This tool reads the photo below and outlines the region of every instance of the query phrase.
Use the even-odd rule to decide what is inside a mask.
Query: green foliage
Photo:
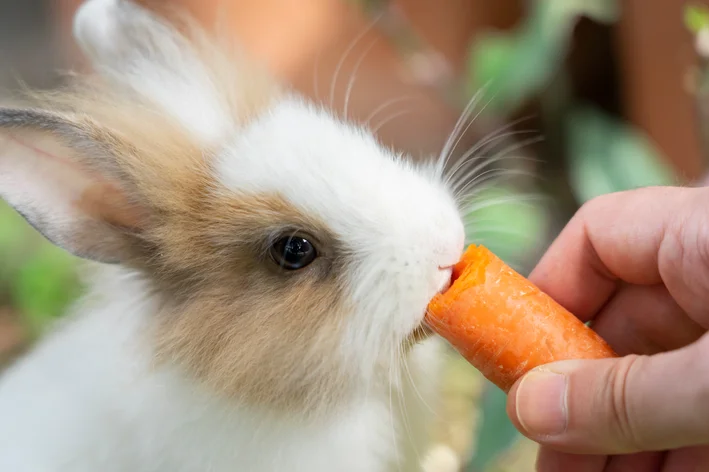
[[[709,8],[703,5],[697,4],[687,5],[683,8],[684,23],[686,28],[694,34],[696,34],[703,29],[709,27]]]
[[[480,407],[482,419],[481,423],[477,431],[475,453],[468,465],[468,472],[478,472],[484,470],[494,462],[500,455],[514,444],[521,437],[506,413],[506,407],[507,395],[501,390],[488,383],[486,387]]]
[[[578,107],[571,114],[568,121],[570,172],[570,180],[578,200],[582,202],[603,194],[652,185],[674,185],[674,175],[656,150],[640,132],[622,122],[590,108]]]
[[[36,233],[17,213],[4,203],[0,202],[0,257],[4,261],[0,268],[0,292],[13,309],[17,310],[31,332],[36,333],[46,326],[48,321],[61,315],[67,306],[78,294],[80,290],[76,274],[76,259],[64,251],[52,245]]]
[[[64,251],[48,244],[41,244],[33,254],[26,259],[13,280],[12,287],[16,309],[20,310],[29,326],[36,332],[41,330],[46,326],[47,322],[63,314],[64,310],[75,298],[79,293],[79,287],[76,277],[75,260]]]
[[[469,65],[471,76],[468,92],[472,93],[484,86],[489,87],[492,97],[489,105],[493,110],[501,113],[516,108],[546,85],[558,71],[570,45],[570,37],[574,27],[579,19],[585,16],[601,22],[611,22],[617,18],[617,6],[614,0],[593,1],[583,0],[538,0],[530,4],[529,15],[520,27],[510,33],[491,32],[477,40],[473,46]]]
[[[546,231],[549,214],[540,198],[532,198],[511,185],[498,185],[480,191],[471,205],[472,210],[466,220],[467,243],[483,244],[509,264],[515,267],[522,263],[526,255],[535,250]]]
[[[21,253],[17,250],[25,244],[27,237],[26,231],[23,225],[24,223],[21,217],[8,206],[0,200],[0,256],[3,262],[0,266],[0,280],[11,280],[13,273],[21,263]]]

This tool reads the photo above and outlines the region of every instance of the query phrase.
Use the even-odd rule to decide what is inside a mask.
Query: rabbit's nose
[[[447,267],[439,267],[439,279],[437,289],[439,293],[446,291],[452,284],[452,280],[453,266],[449,266]]]

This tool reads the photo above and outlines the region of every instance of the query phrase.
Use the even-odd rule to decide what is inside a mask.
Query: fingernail
[[[548,371],[530,371],[522,380],[517,389],[515,397],[516,413],[521,426],[532,436],[555,436],[564,432],[567,425],[566,390],[566,376]]]

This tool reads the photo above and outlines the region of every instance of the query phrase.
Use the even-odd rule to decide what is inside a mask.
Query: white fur
[[[274,418],[266,414],[227,404],[198,389],[180,373],[169,368],[154,368],[148,361],[152,356],[145,339],[157,300],[146,295],[144,284],[136,274],[110,267],[76,317],[48,337],[39,347],[0,378],[0,470],[16,472],[163,472],[306,471],[311,472],[400,470],[390,466],[395,451],[389,397],[359,398],[344,415],[319,424],[296,423],[288,418]]]
[[[209,74],[195,57],[188,42],[162,21],[134,3],[122,0],[93,0],[85,2],[79,9],[74,19],[74,34],[86,55],[90,58],[94,67],[115,83],[139,94],[143,98],[154,102],[204,142],[211,143],[223,137],[233,129],[234,123]]]

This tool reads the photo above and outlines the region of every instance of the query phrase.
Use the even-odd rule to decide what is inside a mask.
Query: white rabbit
[[[38,96],[29,108],[0,109],[0,195],[50,241],[80,257],[95,261],[87,295],[64,321],[0,378],[0,472],[152,472],[301,471],[305,472],[417,470],[426,448],[430,405],[435,406],[440,344],[421,324],[428,301],[447,284],[465,243],[462,219],[437,165],[416,165],[380,146],[368,131],[340,121],[234,59],[196,30],[184,34],[138,5],[122,0],[89,0],[77,14],[74,33],[98,72],[64,93]]]

